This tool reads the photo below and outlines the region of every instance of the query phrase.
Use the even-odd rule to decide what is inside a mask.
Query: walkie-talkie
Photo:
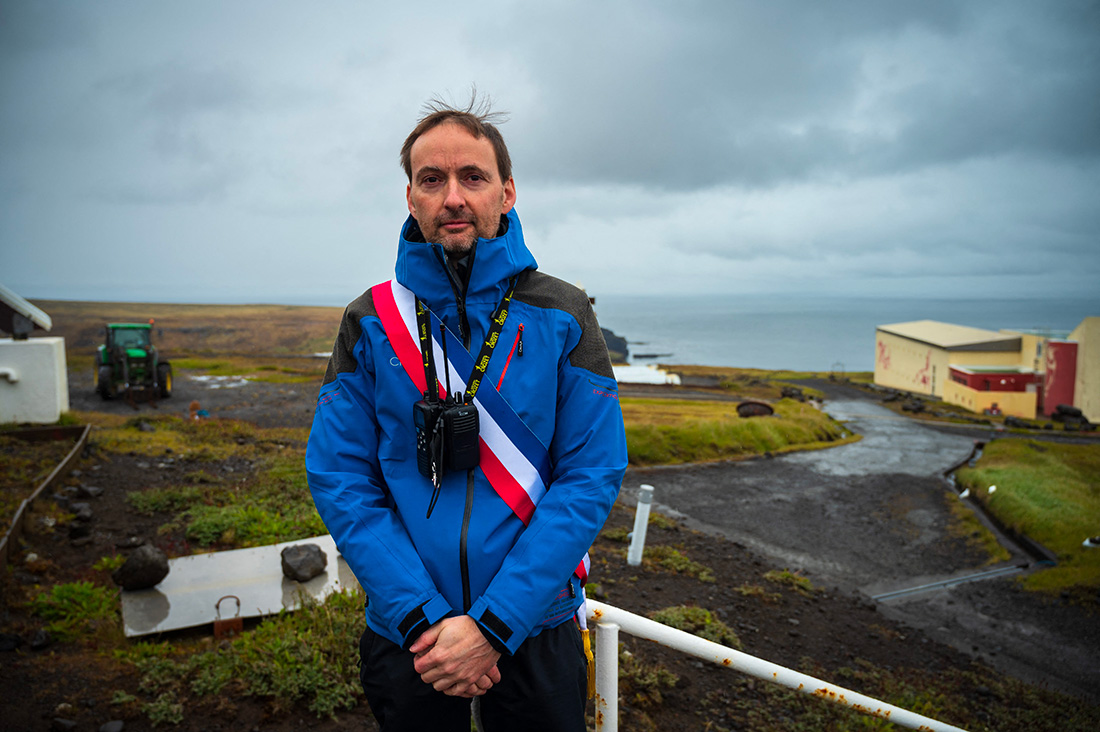
[[[479,416],[477,408],[472,402],[467,402],[461,393],[451,394],[446,352],[446,331],[441,323],[440,328],[441,340],[445,364],[445,381],[447,397],[442,409],[443,459],[445,469],[453,471],[464,471],[478,466],[480,457],[479,436]]]

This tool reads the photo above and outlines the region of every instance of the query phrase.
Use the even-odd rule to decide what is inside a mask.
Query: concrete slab
[[[120,592],[125,636],[131,637],[212,624],[216,616],[215,607],[219,599],[227,595],[235,595],[240,598],[242,617],[253,618],[299,608],[303,596],[319,600],[334,592],[359,586],[349,567],[337,551],[331,536],[327,535],[267,546],[187,556],[169,560],[169,575],[153,589]],[[315,543],[326,553],[327,570],[310,581],[301,583],[285,578],[281,566],[281,551],[288,546]],[[221,618],[232,617],[236,614],[236,602],[227,599],[221,606]]]

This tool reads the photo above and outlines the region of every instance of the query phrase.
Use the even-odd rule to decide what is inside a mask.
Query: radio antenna
[[[446,393],[448,402],[451,400],[451,388],[449,376],[449,362],[447,357],[446,334],[445,326],[441,323],[439,327],[444,362],[445,380]]]

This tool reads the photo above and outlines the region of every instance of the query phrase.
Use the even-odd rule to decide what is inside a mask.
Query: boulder
[[[133,551],[121,567],[112,574],[113,581],[125,590],[137,590],[150,588],[162,581],[169,571],[168,561],[164,552],[157,548],[148,544],[144,544]]]
[[[759,416],[769,416],[775,413],[771,405],[761,401],[753,400],[746,400],[741,402],[737,406],[737,412],[740,417],[745,418]]]
[[[323,550],[315,544],[298,544],[283,549],[281,553],[281,559],[283,574],[288,578],[300,582],[305,582],[320,574],[325,570],[327,563],[327,558]]]
[[[784,398],[789,398],[801,401],[805,401],[805,396],[800,388],[791,386],[783,386],[781,389],[781,396]]]

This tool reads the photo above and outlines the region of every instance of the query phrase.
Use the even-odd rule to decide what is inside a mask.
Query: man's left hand
[[[451,696],[474,696],[482,694],[487,690],[486,682],[497,683],[501,679],[496,664],[501,654],[489,644],[473,619],[466,615],[444,619],[429,628],[409,648],[416,656],[413,666],[424,682]]]

